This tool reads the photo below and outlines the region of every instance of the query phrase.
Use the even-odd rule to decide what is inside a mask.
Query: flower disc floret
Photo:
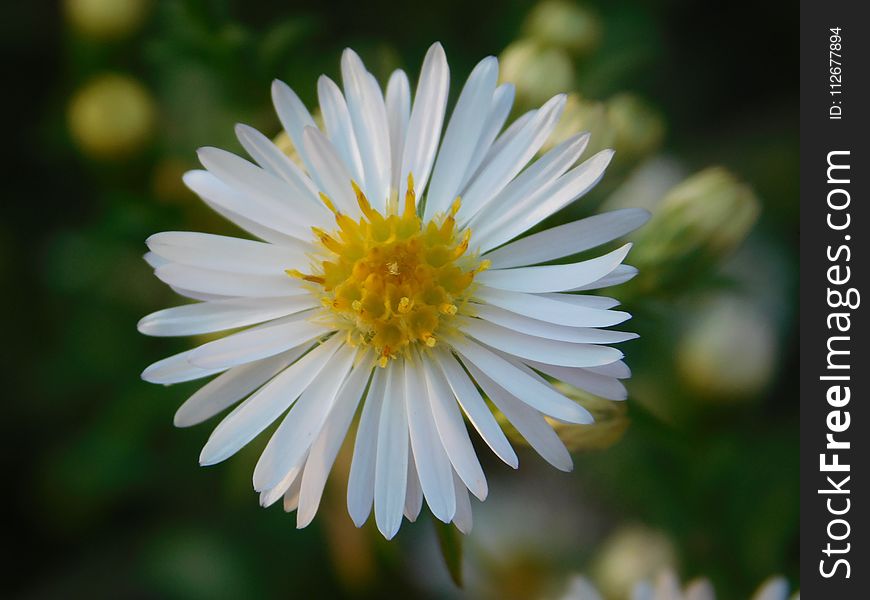
[[[388,210],[386,215],[374,210],[358,186],[353,186],[363,215],[358,222],[337,211],[327,196],[323,201],[335,214],[337,229],[331,232],[313,228],[322,252],[310,275],[288,270],[292,275],[313,283],[312,290],[326,309],[330,325],[345,332],[350,345],[374,347],[381,366],[385,366],[389,360],[408,353],[413,345],[430,348],[436,345],[438,338],[452,327],[452,318],[468,300],[475,275],[486,268],[487,264],[468,252],[471,230],[458,231],[455,216],[461,205],[458,197],[448,212],[425,223],[417,214],[413,180],[410,176],[403,211]]]

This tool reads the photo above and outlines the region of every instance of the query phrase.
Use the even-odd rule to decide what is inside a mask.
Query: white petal
[[[479,344],[469,339],[451,339],[451,343],[468,363],[473,364],[491,378],[499,382],[512,394],[535,409],[557,419],[572,423],[588,424],[594,422],[592,415],[583,407],[559,393],[548,385],[532,377],[506,360]]]
[[[419,199],[423,197],[435,157],[443,123],[449,86],[449,69],[442,46],[436,42],[429,49],[424,60],[411,112],[403,153],[403,157],[399,183],[399,199],[404,198],[407,185],[407,178],[409,173],[413,175],[416,194]]]
[[[305,259],[304,246],[300,245],[299,249],[232,237],[195,232],[185,232],[175,231],[155,234],[146,239],[147,246],[157,255],[169,261],[194,266],[225,271],[256,274],[268,274],[283,273],[288,267],[299,263]]]
[[[265,447],[256,465],[253,476],[254,489],[260,491],[271,488],[278,484],[288,471],[296,465],[307,452],[319,433],[348,374],[356,351],[352,347],[345,345],[334,354],[323,369],[327,375],[315,379],[289,410]]]
[[[358,55],[349,48],[342,53],[341,66],[342,78],[345,94],[359,149],[365,176],[365,192],[373,207],[379,210],[384,210],[390,181],[390,159],[389,130],[383,96],[370,77]]]
[[[506,186],[534,156],[552,132],[564,107],[566,96],[558,95],[546,103],[535,115],[492,159],[470,183],[462,195],[463,200],[461,212],[466,219],[475,214]]]
[[[757,592],[753,595],[752,600],[786,600],[788,593],[788,584],[784,577],[773,577],[764,582]]]
[[[458,475],[454,471],[454,486],[456,498],[456,511],[453,520],[454,525],[464,534],[470,534],[472,527],[472,512],[469,494]]]
[[[145,260],[148,265],[155,269],[168,263],[169,261],[153,252],[149,251],[143,255],[143,259]]]
[[[563,176],[517,203],[510,209],[499,214],[498,218],[487,221],[477,232],[477,241],[482,253],[501,245],[522,233],[575,200],[593,188],[601,178],[613,155],[613,150],[603,150],[563,175]]]
[[[403,514],[410,522],[415,522],[421,512],[423,500],[423,494],[418,474],[417,473],[413,451],[408,462],[408,475],[404,509]]]
[[[462,188],[462,194],[466,191],[468,186],[487,169],[494,159],[499,156],[506,145],[514,140],[519,133],[526,127],[537,114],[539,110],[535,109],[526,112],[512,122],[487,148],[475,171],[468,176],[465,183]],[[512,102],[513,91],[511,88],[509,96]]]
[[[477,281],[488,286],[511,291],[531,293],[556,292],[574,289],[597,281],[612,272],[623,260],[633,245],[629,243],[620,248],[600,257],[572,264],[522,267],[508,269],[488,270],[477,276]]]
[[[270,297],[293,296],[307,293],[297,280],[285,274],[265,275],[246,274],[200,268],[187,265],[172,263],[157,268],[154,273],[159,279],[171,286],[175,286],[197,292],[237,297]]]
[[[377,453],[375,471],[374,501],[376,522],[379,530],[388,540],[393,538],[401,525],[407,484],[408,440],[408,427],[406,407],[403,389],[404,377],[404,365],[401,358],[388,365],[386,387],[379,421],[377,437]]]
[[[639,271],[636,268],[629,265],[619,265],[609,274],[593,282],[567,291],[580,291],[600,289],[619,285],[628,281],[635,277]]]
[[[364,359],[361,359],[345,382],[321,431],[310,450],[302,478],[297,519],[297,528],[306,527],[313,519],[318,509],[327,478],[348,431],[372,371],[370,364]]]
[[[318,80],[318,97],[329,140],[336,149],[347,170],[358,184],[365,189],[365,182],[362,162],[348,107],[339,87],[332,80],[325,76],[321,76]]]
[[[515,89],[514,84],[506,83],[496,88],[482,131],[470,160],[464,171],[460,189],[464,190],[469,181],[477,172],[502,128],[509,114],[514,101]]]
[[[205,465],[216,464],[231,456],[255,437],[284,412],[314,380],[338,348],[344,343],[340,336],[335,336],[311,351],[278,375],[274,379],[231,412],[213,431],[200,456],[200,464]]]
[[[425,217],[430,220],[436,213],[446,211],[458,194],[466,167],[471,158],[484,127],[496,86],[498,74],[498,60],[494,57],[486,57],[474,68],[461,92],[448,125],[434,166],[431,183],[426,198]]]
[[[499,458],[514,469],[518,467],[518,459],[509,442],[473,383],[453,355],[444,351],[432,353],[433,360],[438,369],[432,371],[436,377],[443,376],[469,420],[486,443]]]
[[[355,525],[360,528],[367,520],[372,508],[378,436],[378,427],[386,386],[385,369],[376,368],[364,403],[356,433],[353,454],[348,483],[347,496],[348,511]]]
[[[198,390],[183,403],[176,412],[174,418],[174,425],[178,427],[189,427],[200,423],[221,412],[247,396],[273,377],[284,368],[296,361],[311,346],[303,344],[293,349],[270,358],[233,368],[223,373]]]
[[[714,589],[710,581],[705,578],[701,578],[690,583],[687,587],[684,596],[684,600],[716,600]],[[786,592],[781,595],[777,595],[765,600],[786,600]],[[752,600],[758,600],[756,597]]]
[[[630,600],[658,600],[651,582],[646,581],[638,581],[633,587],[631,591]]]
[[[566,326],[575,327],[606,327],[618,324],[623,322],[631,317],[630,313],[588,307],[542,295],[513,292],[482,286],[474,291],[475,297],[484,302],[531,318]]]
[[[571,577],[569,586],[564,595],[560,596],[560,600],[604,600],[591,582],[581,575],[576,575]]]
[[[675,573],[671,570],[667,570],[658,574],[655,581],[655,596],[656,600],[668,600],[675,599],[684,600],[680,588],[680,584]]]
[[[628,366],[622,361],[618,361],[608,365],[604,365],[596,367],[591,367],[586,370],[592,371],[591,372],[619,379],[631,378],[631,372]]]
[[[574,368],[557,366],[533,361],[524,361],[530,366],[561,381],[582,389],[593,394],[610,400],[619,401],[627,399],[627,392],[623,384],[616,378],[593,372],[586,368]]]
[[[292,248],[297,248],[303,241],[298,238],[280,231],[271,225],[271,213],[265,212],[250,204],[246,196],[229,186],[207,171],[203,170],[187,171],[183,176],[183,180],[186,186],[199,196],[209,207],[228,220],[261,239],[271,243],[286,245]]]
[[[398,192],[404,145],[410,113],[410,90],[407,76],[403,70],[397,70],[392,73],[387,86],[385,103],[387,114],[390,137],[391,159],[391,189]]]
[[[176,286],[169,286],[174,292],[186,298],[196,300],[203,302],[207,302],[223,300],[227,300],[233,298],[232,296],[213,294],[198,292]]]
[[[203,369],[190,363],[189,358],[195,350],[188,350],[153,363],[145,369],[141,375],[142,379],[148,382],[165,385],[199,379],[221,372],[226,369],[221,368]]]
[[[611,363],[622,358],[624,353],[614,348],[591,344],[575,343],[543,338],[518,332],[480,319],[461,318],[460,327],[464,334],[469,335],[488,345],[518,357],[566,367],[588,367]]]
[[[491,305],[473,305],[473,310],[479,318],[521,333],[548,339],[572,343],[601,344],[617,343],[637,338],[637,334],[632,333],[591,328],[569,327],[554,324],[520,315]]]
[[[643,225],[649,219],[649,213],[642,209],[622,209],[601,214],[549,229],[515,241],[485,255],[491,263],[491,268],[498,269],[541,263],[575,254],[614,240]]]
[[[272,98],[275,109],[281,123],[309,173],[313,171],[303,146],[302,134],[306,126],[317,127],[308,110],[293,90],[283,82],[276,79],[272,85]]]
[[[305,463],[306,457],[303,455],[284,475],[284,477],[272,488],[260,491],[260,503],[262,507],[266,507],[270,506],[283,497],[285,501],[284,506],[286,512],[291,512],[296,509],[301,481],[301,475]]]
[[[583,133],[571,137],[558,145],[528,167],[514,179],[495,197],[470,220],[470,227],[477,231],[478,225],[494,218],[541,188],[548,185],[561,176],[576,162],[588,143],[589,133]]]
[[[323,335],[329,331],[327,327],[307,320],[307,312],[280,319],[208,342],[194,350],[189,359],[191,363],[202,368],[227,368],[269,357]]]
[[[301,477],[297,476],[284,494],[283,501],[283,510],[288,513],[292,512],[297,509],[299,500],[299,494],[301,483]]]
[[[316,127],[306,127],[303,133],[303,144],[311,162],[315,177],[324,193],[329,197],[338,210],[346,214],[354,215],[358,214],[359,210],[351,184],[352,179],[335,149],[329,141]]]
[[[309,177],[280,149],[268,138],[256,129],[243,124],[237,124],[235,129],[237,137],[246,151],[261,167],[279,177],[288,184],[293,195],[288,200],[307,202],[322,212],[326,209],[319,200],[316,187]],[[328,212],[322,216],[328,218]]]
[[[446,523],[451,521],[455,512],[455,496],[453,488],[452,467],[437,431],[430,406],[428,391],[418,356],[412,361],[406,361],[405,366],[404,394],[407,406],[409,432],[413,455],[424,496],[430,509],[435,517]]]
[[[595,295],[584,295],[572,293],[544,293],[537,296],[570,303],[576,306],[606,310],[613,308],[619,305],[619,301],[613,298]]]
[[[252,325],[281,317],[315,307],[313,298],[300,295],[286,298],[237,298],[192,304],[165,309],[148,315],[139,321],[137,328],[142,334],[156,336],[177,336],[196,335]]]
[[[546,421],[540,413],[515,397],[505,389],[472,365],[468,366],[475,379],[481,386],[489,398],[527,441],[545,460],[558,469],[564,471],[570,471],[573,467],[572,459],[567,449],[553,429]]]
[[[197,154],[201,163],[220,180],[243,194],[246,200],[243,215],[261,222],[288,235],[304,240],[310,237],[309,224],[329,225],[328,212],[299,197],[307,192],[295,189],[282,179],[236,155],[218,148],[205,147],[198,149]]]
[[[433,417],[444,448],[455,470],[466,487],[481,500],[485,499],[488,491],[486,479],[477,457],[452,390],[437,366],[425,360],[424,368]]]

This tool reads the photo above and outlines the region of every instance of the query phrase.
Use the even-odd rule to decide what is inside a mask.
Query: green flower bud
[[[607,400],[593,395],[566,383],[557,381],[552,384],[559,392],[576,401],[593,414],[595,422],[588,425],[571,424],[545,417],[570,452],[585,450],[594,450],[607,448],[618,442],[624,434],[628,426],[627,408],[624,402]],[[528,443],[500,411],[494,410],[496,418],[508,438],[514,443],[528,447]]]
[[[590,450],[607,448],[618,442],[623,436],[629,425],[626,402],[607,400],[593,395],[571,385],[556,381],[553,386],[564,395],[576,401],[592,413],[595,420],[591,425],[579,425],[566,423],[547,418],[569,451]]]
[[[72,137],[81,150],[90,157],[100,159],[119,159],[127,157],[141,150],[153,135],[156,118],[156,108],[150,93],[136,80],[126,75],[108,74],[99,77],[84,86],[75,93],[68,106],[68,124]]]
[[[516,87],[517,105],[529,108],[539,106],[555,95],[574,87],[574,68],[571,60],[564,50],[553,47],[547,47],[531,39],[523,39],[510,44],[500,55],[500,75],[503,82],[513,83]]]
[[[625,93],[617,95],[607,101],[607,115],[609,125],[612,129],[614,138],[613,146],[616,151],[615,159],[623,161],[640,159],[650,155],[659,149],[664,138],[665,128],[663,118],[644,101],[635,95]]]
[[[100,40],[115,40],[124,38],[131,34],[141,27],[149,13],[151,6],[151,0],[65,0],[65,13],[70,24],[78,33],[90,38]]]
[[[649,222],[636,234],[631,263],[640,268],[640,275],[627,287],[627,291],[648,293],[657,290],[672,290],[678,284],[687,282],[693,277],[711,268],[732,252],[746,237],[758,218],[761,206],[753,191],[722,167],[715,167],[704,170],[690,177],[672,189],[658,206]]]
[[[602,36],[602,25],[598,16],[586,7],[560,0],[545,0],[534,7],[525,20],[524,30],[527,35],[543,43],[565,49],[578,56],[587,56],[599,47]]]
[[[589,144],[584,154],[589,156],[605,148],[613,148],[615,139],[614,132],[609,121],[607,108],[604,103],[592,100],[583,99],[576,92],[568,95],[562,115],[553,132],[541,149],[542,154],[579,132],[590,132]]]

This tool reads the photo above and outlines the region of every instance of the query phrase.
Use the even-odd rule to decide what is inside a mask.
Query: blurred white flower
[[[682,378],[702,399],[716,401],[721,400],[730,401],[750,397],[762,391],[771,379],[775,370],[778,345],[774,326],[770,319],[751,301],[732,294],[723,294],[704,301],[694,316],[689,318],[689,329],[680,337],[677,347],[677,365]]]
[[[637,581],[651,578],[663,570],[676,567],[676,552],[673,542],[664,532],[640,524],[624,525],[618,529],[606,539],[598,554],[592,568],[601,589],[608,597],[625,597]]]
[[[257,164],[214,147],[198,151],[205,170],[188,172],[183,180],[210,206],[263,242],[190,232],[166,232],[149,237],[147,258],[159,278],[180,294],[201,302],[156,312],[138,323],[141,333],[159,336],[193,335],[247,328],[151,365],[142,375],[149,382],[168,384],[219,375],[191,397],[176,413],[177,426],[194,425],[237,405],[215,429],[200,455],[203,466],[222,462],[280,419],[255,468],[253,482],[264,506],[283,498],[284,509],[297,512],[297,526],[306,527],[317,511],[327,476],[357,411],[361,405],[348,486],[348,511],[359,527],[373,510],[379,530],[388,538],[395,536],[404,517],[415,520],[425,499],[434,516],[467,532],[471,526],[470,492],[483,501],[488,487],[463,421],[462,411],[493,452],[514,468],[519,460],[476,386],[543,457],[560,470],[572,469],[571,456],[544,416],[571,423],[592,423],[592,413],[554,388],[539,372],[605,396],[624,397],[618,380],[629,375],[620,351],[607,345],[632,339],[635,334],[604,329],[629,319],[610,298],[570,293],[616,285],[633,277],[635,270],[622,264],[630,244],[588,261],[533,267],[608,243],[644,223],[647,212],[629,209],[596,216],[513,240],[594,187],[613,156],[607,149],[578,164],[590,136],[576,134],[528,166],[553,130],[566,100],[559,94],[501,131],[514,99],[512,85],[497,86],[498,61],[490,56],[476,66],[462,90],[442,138],[450,73],[441,44],[434,44],[426,55],[413,103],[406,73],[394,71],[384,93],[353,50],[342,56],[343,90],[324,75],[317,86],[325,128],[321,129],[291,88],[276,80],[272,92],[277,113],[303,167],[296,165],[273,142],[249,126],[237,126],[238,139]]]
[[[639,581],[633,587],[628,597],[631,600],[716,600],[715,590],[707,578],[694,579],[683,588],[673,571],[667,570],[659,573],[653,581]],[[559,600],[603,600],[609,596],[604,595],[587,579],[580,574],[572,577],[565,593],[561,596]],[[750,600],[788,600],[789,584],[783,577],[775,576],[764,582],[752,596]],[[799,593],[797,592],[792,596],[792,600],[799,600]]]

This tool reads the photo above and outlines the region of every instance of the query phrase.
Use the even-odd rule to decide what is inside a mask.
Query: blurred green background
[[[796,292],[798,193],[797,11],[781,3],[657,0],[472,2],[447,0],[432,3],[188,0],[70,0],[4,3],[0,21],[8,140],[2,149],[7,179],[0,242],[7,380],[3,462],[10,554],[3,564],[3,596],[34,597],[232,598],[237,597],[558,597],[572,574],[585,573],[610,597],[622,599],[632,582],[671,566],[684,578],[710,576],[721,598],[745,598],[765,577],[779,572],[798,585],[798,438]],[[351,45],[383,83],[393,68],[404,67],[414,82],[426,47],[442,40],[450,62],[453,99],[476,61],[488,54],[501,55],[503,78],[518,85],[517,112],[561,91],[573,92],[559,133],[591,129],[594,147],[614,146],[618,155],[598,189],[546,225],[613,207],[644,206],[654,213],[628,258],[643,274],[615,292],[635,316],[629,325],[643,337],[623,347],[634,371],[625,405],[595,402],[602,424],[592,431],[561,431],[576,453],[574,473],[557,473],[527,449],[515,473],[478,448],[490,479],[490,499],[474,506],[475,529],[463,545],[464,592],[451,582],[427,514],[386,544],[370,525],[356,531],[344,509],[345,478],[334,476],[315,524],[300,532],[280,508],[260,509],[249,478],[263,439],[218,468],[198,468],[197,457],[212,425],[175,431],[172,412],[199,383],[160,388],[139,381],[139,372],[153,361],[189,347],[191,340],[147,339],[134,328],[141,315],[181,301],[155,279],[141,257],[148,234],[171,229],[236,233],[183,188],[180,175],[195,165],[195,148],[211,144],[241,152],[232,131],[238,121],[278,134],[268,92],[272,78],[283,78],[313,109],[318,74],[338,77],[340,51]]]

